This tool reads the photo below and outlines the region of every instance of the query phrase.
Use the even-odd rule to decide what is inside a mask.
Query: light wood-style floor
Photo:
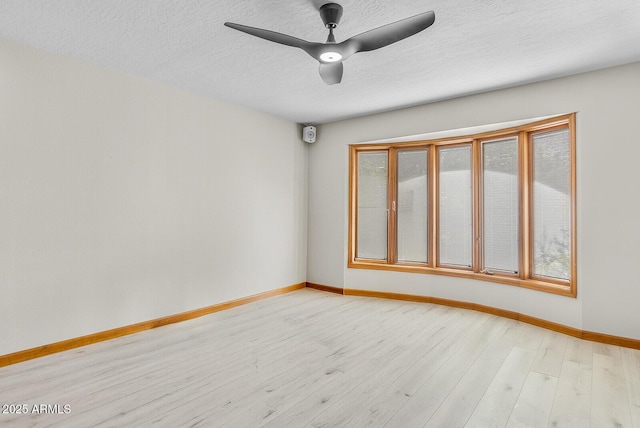
[[[584,341],[488,314],[434,305],[338,295],[305,289],[192,320],[10,366],[0,369],[0,404],[27,404],[27,415],[0,414],[0,426],[54,426],[267,427],[580,427],[640,427],[640,351]],[[33,405],[59,405],[60,414],[32,414]]]

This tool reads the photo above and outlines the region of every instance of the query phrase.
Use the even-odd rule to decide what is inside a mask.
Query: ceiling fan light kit
[[[434,11],[425,12],[354,36],[342,42],[337,43],[333,32],[339,23],[343,13],[343,7],[336,3],[326,3],[320,9],[320,16],[329,33],[326,43],[311,42],[273,31],[227,22],[223,25],[263,39],[288,46],[300,48],[306,52],[320,63],[319,73],[324,82],[328,84],[336,84],[341,82],[343,73],[343,62],[355,53],[375,50],[399,41],[418,33],[432,25],[435,19]]]

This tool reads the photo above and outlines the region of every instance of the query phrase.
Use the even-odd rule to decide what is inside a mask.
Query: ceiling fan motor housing
[[[331,29],[336,28],[342,16],[343,12],[342,6],[336,3],[328,3],[323,5],[320,9],[320,13],[322,20],[326,27]]]

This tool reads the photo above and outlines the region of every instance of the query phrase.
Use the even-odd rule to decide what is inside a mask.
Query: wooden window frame
[[[384,144],[355,144],[349,146],[349,169],[348,268],[382,270],[442,275],[473,279],[517,286],[570,297],[577,297],[577,280],[576,165],[576,140],[575,113],[573,113],[514,127],[459,137]],[[552,131],[557,129],[568,129],[570,150],[570,172],[571,241],[570,280],[566,281],[550,278],[534,276],[532,272],[533,243],[532,192],[533,181],[531,143],[534,134]],[[517,137],[518,143],[519,239],[519,266],[518,273],[483,271],[482,210],[482,143],[511,137]],[[468,268],[439,265],[439,207],[438,198],[439,184],[438,155],[437,148],[441,146],[451,146],[471,144],[472,206],[472,267]],[[398,187],[397,178],[397,154],[399,150],[426,149],[428,162],[427,169],[427,223],[428,236],[427,263],[397,262],[397,214],[392,208],[397,200]],[[358,152],[386,151],[388,155],[388,192],[387,260],[357,259],[357,162]]]
[[[445,145],[443,144],[436,146],[435,154],[436,158],[435,170],[436,178],[436,191],[435,195],[436,203],[435,210],[436,226],[436,234],[435,238],[436,244],[436,268],[453,269],[463,271],[474,271],[475,267],[475,252],[476,240],[473,236],[477,236],[476,222],[475,219],[476,215],[475,198],[476,190],[476,181],[474,176],[475,145],[472,140],[467,142],[455,142]],[[451,147],[469,147],[471,161],[469,165],[472,186],[471,193],[471,204],[472,210],[471,214],[472,222],[471,228],[472,232],[470,243],[472,250],[470,266],[467,266],[441,263],[438,244],[440,241],[440,203],[438,199],[440,192],[440,154],[438,149],[443,148],[449,148]]]
[[[487,270],[485,274],[496,275],[503,277],[527,279],[521,275],[522,265],[522,233],[521,229],[523,224],[524,213],[520,197],[522,193],[525,181],[520,163],[521,155],[521,142],[524,132],[514,132],[516,133],[506,134],[497,138],[479,138],[477,147],[478,153],[474,160],[476,160],[475,166],[477,186],[476,202],[477,208],[477,216],[476,220],[477,228],[476,238],[475,242],[477,247],[476,252],[477,259],[474,265],[480,273]],[[483,218],[484,208],[484,144],[490,144],[496,142],[508,140],[515,137],[518,151],[518,170],[517,185],[519,197],[518,204],[518,251],[518,272],[514,273],[500,270],[488,270],[485,265],[484,242],[485,231]]]

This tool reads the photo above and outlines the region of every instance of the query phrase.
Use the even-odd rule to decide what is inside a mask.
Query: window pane
[[[370,259],[387,260],[387,225],[388,165],[386,152],[358,153],[357,190],[357,253],[356,257]]]
[[[483,167],[483,239],[483,259],[484,269],[517,273],[519,266],[519,226],[518,181],[518,142],[516,137],[503,140],[487,142],[482,145]]]
[[[397,199],[397,255],[398,261],[413,262],[427,262],[427,235],[428,231],[427,210],[427,150],[407,150],[398,152],[397,163],[398,194]]]
[[[571,256],[571,199],[570,195],[571,183],[570,174],[571,168],[569,130],[564,130],[535,134],[533,138],[532,156],[533,162],[533,240],[533,263],[532,270],[534,275],[569,280],[570,276]]]
[[[439,149],[439,257],[440,264],[447,265],[456,265],[470,267],[472,259],[472,199],[471,166],[471,146],[467,145]]]

